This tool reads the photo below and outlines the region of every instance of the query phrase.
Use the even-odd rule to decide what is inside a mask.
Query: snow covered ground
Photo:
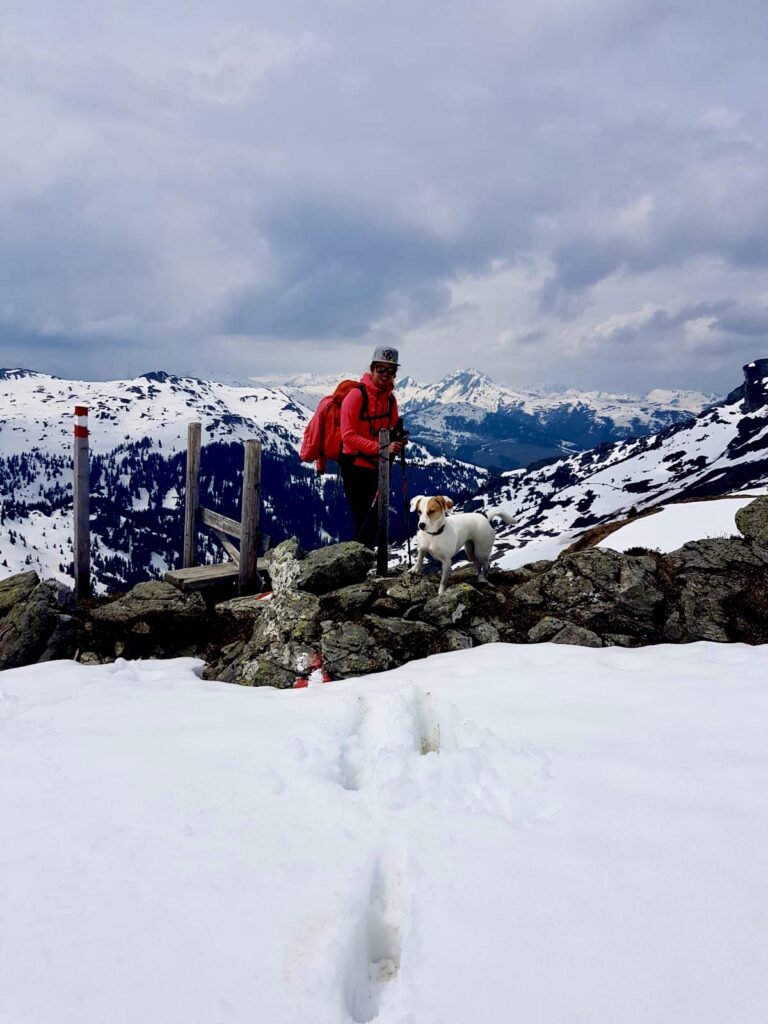
[[[761,1024],[768,1018],[768,648],[698,643],[636,650],[497,645],[432,658],[382,675],[285,692],[202,682],[193,660],[86,667],[60,661],[0,675],[0,936],[0,1021],[4,1024],[341,1024],[373,1020],[384,1024]]]
[[[630,522],[601,541],[597,546],[620,551],[639,546],[666,552],[674,551],[689,541],[711,538],[740,536],[734,520],[736,512],[753,501],[758,492],[753,492],[750,496],[674,504],[663,507],[660,512]]]

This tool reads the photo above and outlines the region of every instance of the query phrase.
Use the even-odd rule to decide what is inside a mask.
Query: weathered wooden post
[[[389,447],[390,439],[389,430],[385,428],[379,431],[378,489],[378,520],[377,543],[377,575],[386,577],[388,569],[388,528],[390,484],[390,472]]]
[[[260,580],[257,569],[257,552],[260,502],[261,464],[261,449],[259,440],[250,439],[245,441],[241,514],[240,556],[238,579],[238,592],[242,594],[253,588]]]
[[[88,407],[77,405],[74,410],[75,421],[73,445],[73,542],[75,595],[77,602],[90,595],[90,518],[89,485],[89,454]]]
[[[185,499],[184,538],[183,553],[183,567],[188,568],[196,565],[196,549],[197,527],[199,512],[199,482],[201,443],[201,425],[198,421],[188,424]]]

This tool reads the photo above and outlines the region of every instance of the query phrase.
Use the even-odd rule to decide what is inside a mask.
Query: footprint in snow
[[[405,860],[402,854],[389,853],[380,857],[375,864],[366,903],[350,949],[345,982],[345,999],[347,1011],[352,1019],[358,1023],[375,1021],[400,973],[404,938],[409,924],[411,896]]]

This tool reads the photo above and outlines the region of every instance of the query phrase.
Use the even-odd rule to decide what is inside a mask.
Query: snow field
[[[676,550],[690,541],[710,538],[740,536],[735,521],[736,512],[752,502],[758,494],[754,493],[744,498],[724,498],[716,500],[689,502],[664,506],[660,512],[630,522],[602,540],[597,546],[623,552],[637,546],[668,552]]]
[[[0,805],[6,840],[0,847],[0,1020],[5,1024],[179,1022],[454,1024],[524,1021],[528,1024],[764,1023],[768,996],[764,956],[768,934],[768,687],[768,648],[701,644],[630,651],[498,644],[436,657],[380,675],[285,692],[202,682],[193,659],[87,667],[62,662],[6,672],[0,676]]]

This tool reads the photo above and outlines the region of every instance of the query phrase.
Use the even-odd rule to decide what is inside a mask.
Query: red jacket
[[[341,409],[341,431],[344,454],[357,454],[353,464],[372,469],[377,468],[379,447],[378,436],[379,430],[383,428],[393,429],[399,417],[396,399],[392,395],[390,412],[390,399],[394,386],[394,381],[390,379],[383,388],[376,388],[370,373],[365,373],[360,382],[366,388],[367,398],[367,408],[365,412],[365,419],[361,419],[363,397],[359,387],[352,388],[344,399]]]

